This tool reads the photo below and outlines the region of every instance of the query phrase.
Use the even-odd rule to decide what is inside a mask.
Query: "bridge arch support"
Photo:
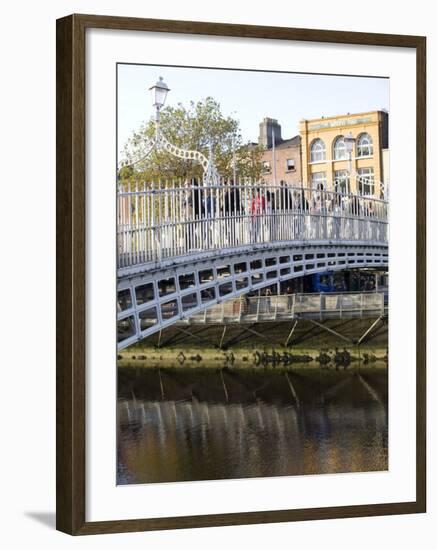
[[[325,242],[295,242],[274,244],[235,251],[215,251],[213,255],[206,253],[191,257],[180,258],[176,261],[158,266],[143,266],[134,271],[123,271],[119,272],[117,297],[118,349],[123,349],[183,319],[200,312],[215,304],[282,282],[310,274],[355,268],[376,267],[386,268],[388,264],[388,248],[385,244],[354,241],[341,243]]]

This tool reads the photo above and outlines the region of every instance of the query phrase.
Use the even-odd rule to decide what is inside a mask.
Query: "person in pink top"
[[[256,243],[260,240],[261,234],[260,236],[262,220],[260,216],[264,215],[266,206],[265,201],[265,197],[261,194],[260,189],[257,189],[255,195],[252,200],[251,206],[252,224],[252,242]]]
[[[256,194],[252,201],[252,205],[251,210],[252,216],[262,215],[265,211],[265,197],[261,195],[260,191],[261,190],[257,189]]]

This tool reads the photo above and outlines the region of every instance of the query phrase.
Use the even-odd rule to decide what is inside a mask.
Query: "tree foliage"
[[[160,111],[160,127],[163,134],[173,145],[185,149],[199,151],[209,158],[209,147],[212,147],[214,162],[220,176],[227,178],[233,177],[233,153],[232,142],[234,138],[237,178],[259,178],[262,172],[261,157],[261,148],[256,145],[243,142],[238,121],[231,117],[225,117],[221,112],[219,103],[210,97],[196,103],[192,102],[186,107],[179,103],[176,107],[168,106]],[[151,118],[135,131],[124,147],[124,157],[129,165],[120,170],[119,176],[122,181],[132,181],[138,178],[144,180],[199,178],[203,177],[203,167],[196,161],[178,158],[165,151],[154,149],[151,154],[139,162],[146,152],[146,138],[153,138],[155,134],[155,120]]]

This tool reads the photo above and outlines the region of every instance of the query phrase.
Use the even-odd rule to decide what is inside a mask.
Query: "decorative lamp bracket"
[[[204,173],[203,180],[203,185],[219,185],[220,179],[213,161],[212,146],[209,147],[209,158],[199,151],[186,149],[174,145],[166,139],[162,132],[157,131],[155,138],[147,138],[145,141],[145,152],[141,157],[133,161],[125,160],[120,163],[119,169],[125,166],[134,166],[149,156],[154,149],[159,150],[163,150],[178,158],[195,161],[201,164]]]

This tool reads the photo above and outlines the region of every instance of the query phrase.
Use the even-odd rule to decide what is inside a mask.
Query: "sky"
[[[191,100],[196,102],[210,96],[219,102],[223,114],[238,119],[244,141],[258,142],[259,124],[265,116],[277,119],[282,128],[282,138],[287,139],[299,134],[298,124],[300,120],[376,110],[389,109],[389,80],[384,78],[286,73],[242,71],[234,70],[138,65],[118,64],[118,151],[122,150],[126,141],[140,125],[154,114],[149,88],[162,76],[170,91],[167,96],[166,105],[176,106],[179,102],[187,106]]]

